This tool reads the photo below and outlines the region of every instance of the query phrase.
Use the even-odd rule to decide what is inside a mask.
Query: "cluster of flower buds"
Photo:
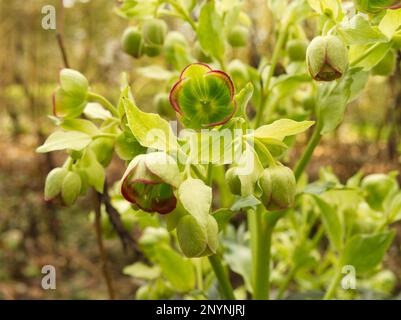
[[[55,116],[66,118],[74,118],[80,116],[86,106],[89,86],[88,81],[85,76],[77,71],[70,69],[63,69],[60,71],[59,82],[59,86],[53,94],[53,112]]]
[[[122,35],[121,42],[123,50],[128,54],[135,58],[140,58],[144,54],[150,57],[158,56],[161,52],[165,39],[167,31],[167,25],[163,20],[159,19],[149,19],[144,22],[140,31],[137,27],[130,27],[126,28]]]
[[[348,51],[344,43],[336,36],[329,35],[327,36],[318,36],[312,40],[307,49],[306,56],[306,60],[309,71],[313,79],[320,81],[332,81],[342,77],[348,67]]]
[[[71,171],[63,167],[61,168],[56,168],[50,171],[46,179],[45,186],[45,201],[50,201],[55,199],[59,199],[63,203],[66,205],[70,205],[74,204],[78,197],[81,193],[84,186],[80,176],[77,172]]]
[[[216,126],[224,124],[233,116],[236,110],[236,103],[234,99],[234,86],[232,81],[227,74],[219,70],[213,70],[207,65],[199,63],[188,65],[182,72],[179,81],[173,87],[170,93],[170,102],[182,122],[187,128],[198,129]]]

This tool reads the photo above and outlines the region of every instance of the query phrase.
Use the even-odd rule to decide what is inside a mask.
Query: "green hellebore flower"
[[[383,203],[387,196],[393,193],[397,190],[397,183],[395,179],[385,174],[372,174],[367,176],[362,180],[361,185],[362,189],[364,190],[366,202],[368,203],[371,208],[378,211],[383,210]]]
[[[142,34],[146,45],[151,47],[155,47],[162,46],[164,43],[165,38],[167,31],[167,25],[163,20],[159,19],[150,19],[145,21],[142,27]]]
[[[266,168],[261,175],[258,182],[262,190],[261,200],[267,210],[273,211],[276,210],[281,210],[290,208],[294,205],[296,190],[296,179],[291,169],[284,166],[279,166],[275,167]]]
[[[171,107],[169,100],[169,94],[163,92],[156,95],[153,102],[156,110],[158,114],[162,116],[171,118],[176,116],[175,115],[174,111]]]
[[[60,85],[53,94],[53,114],[56,116],[66,118],[74,118],[79,116],[83,111],[86,105],[89,85],[86,77],[79,72],[71,69],[61,69],[59,80]]]
[[[161,214],[165,214],[169,213],[175,209],[177,200],[173,192],[178,186],[180,176],[177,164],[171,157],[161,152],[156,152],[152,153],[139,155],[132,160],[127,169],[122,179],[121,192],[125,199],[134,204],[145,212],[157,212]]]
[[[142,35],[140,31],[135,27],[127,27],[123,33],[121,40],[121,44],[124,51],[125,52],[130,55],[136,58],[138,58],[142,56],[144,52],[144,43]]]
[[[320,81],[332,81],[341,77],[345,72],[348,66],[348,52],[346,47],[342,41],[338,37],[329,35],[330,36],[318,36],[312,40],[307,49],[306,56],[306,60],[309,71],[313,79]]]
[[[213,70],[207,65],[200,63],[195,63],[186,67],[181,74],[180,79],[173,87],[170,93],[170,102],[172,106],[179,115],[181,120],[186,127],[196,129],[221,125],[225,123],[235,114],[236,108],[236,103],[234,99],[234,85],[229,76],[225,73],[219,70]]]
[[[304,61],[306,57],[306,53],[307,47],[308,45],[306,41],[300,40],[290,40],[287,45],[287,53],[290,60],[291,61]]]
[[[246,46],[248,41],[249,35],[249,29],[244,26],[239,25],[235,26],[229,31],[227,35],[227,39],[230,45],[235,48],[238,47],[242,47]]]
[[[74,204],[81,192],[81,179],[79,174],[71,171],[67,173],[67,174],[64,178],[62,183],[61,192],[62,199],[65,204],[69,206],[70,205]]]
[[[230,190],[232,194],[237,195],[241,195],[241,182],[237,173],[237,169],[236,167],[232,167],[228,169],[225,175],[225,178]]]
[[[362,12],[367,13],[377,13],[383,10],[388,9],[396,9],[401,8],[401,2],[398,0],[354,0],[354,2],[356,9]]]
[[[46,178],[45,184],[44,197],[45,201],[49,201],[53,199],[58,196],[61,192],[63,181],[65,177],[68,173],[68,170],[65,168],[55,168],[49,172]]]

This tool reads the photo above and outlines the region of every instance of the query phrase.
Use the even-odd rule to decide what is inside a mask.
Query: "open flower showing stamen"
[[[236,110],[236,103],[234,99],[234,86],[232,81],[228,75],[222,71],[218,70],[212,70],[208,65],[200,63],[195,63],[186,67],[181,74],[179,81],[173,87],[170,93],[170,102],[172,106],[179,115],[180,119],[185,126],[189,128],[196,129],[221,125],[227,122],[234,114]]]
[[[179,186],[180,177],[177,164],[173,158],[161,152],[156,152],[152,153],[139,155],[132,160],[125,173],[122,180],[121,192],[125,199],[134,204],[139,208],[147,212],[157,212],[161,214],[165,214],[169,213],[175,209],[177,201],[173,191]]]

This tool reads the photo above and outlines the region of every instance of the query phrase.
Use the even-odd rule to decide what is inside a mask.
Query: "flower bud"
[[[306,60],[309,71],[313,79],[320,81],[331,81],[340,78],[345,72],[348,66],[348,52],[346,47],[342,41],[336,36],[318,36],[312,40],[307,49],[306,56],[307,56]]]
[[[237,168],[233,167],[232,167],[228,169],[225,175],[226,183],[227,183],[232,194],[237,195],[241,195],[241,182],[237,173]]]
[[[371,208],[378,211],[383,210],[383,203],[387,196],[393,193],[397,188],[397,182],[391,177],[385,174],[372,174],[365,177],[361,182],[361,186],[365,194],[365,198],[367,202]]]
[[[173,87],[170,93],[170,102],[172,106],[179,115],[180,119],[187,128],[198,129],[221,125],[227,122],[234,114],[236,110],[236,103],[234,97],[234,86],[229,76],[224,72],[217,70],[212,70],[209,66],[199,63],[194,63],[185,68],[180,77],[180,79]]]
[[[228,73],[232,78],[234,82],[235,88],[238,90],[242,88],[248,83],[250,79],[247,66],[241,61],[237,59],[231,61],[227,69]]]
[[[169,94],[165,93],[158,93],[154,98],[154,105],[157,112],[159,114],[162,116],[172,118],[175,116],[174,110],[171,107],[169,100]]]
[[[201,47],[199,42],[196,42],[194,48],[194,55],[197,61],[204,63],[209,63],[213,61],[213,59],[205,53]]]
[[[395,70],[396,64],[396,56],[393,50],[390,50],[380,62],[372,69],[372,73],[373,75],[384,76],[389,76],[393,74]]]
[[[262,190],[261,200],[267,210],[273,211],[277,210],[281,210],[293,207],[295,199],[296,189],[296,179],[291,169],[284,166],[278,166],[276,167],[266,168],[260,177],[258,183]]]
[[[55,116],[67,118],[74,118],[79,116],[83,111],[86,105],[89,85],[87,79],[80,72],[70,69],[62,69],[60,72],[60,77],[59,81],[60,85],[53,94],[53,112]]]
[[[114,148],[114,140],[111,138],[97,138],[90,143],[90,147],[94,152],[98,161],[103,167],[107,167],[110,163],[112,159]]]
[[[68,170],[64,168],[56,168],[52,170],[51,170],[47,176],[46,180],[45,185],[44,197],[46,201],[52,200],[53,199],[59,195],[61,191],[63,181],[68,172]]]
[[[395,9],[400,7],[401,6],[401,2],[398,0],[354,0],[354,3],[357,10],[361,11],[361,12],[374,14],[386,9]]]
[[[144,51],[144,43],[143,38],[141,33],[137,28],[133,27],[129,27],[127,28],[126,28],[122,36],[121,41],[122,47],[124,51],[125,52],[130,55],[136,58],[138,58],[142,56]]]
[[[174,159],[167,155],[160,152],[147,154],[138,156],[132,160],[125,173],[122,180],[121,192],[125,199],[138,207],[144,211],[149,212],[157,212],[161,214],[165,214],[169,213],[175,209],[177,201],[174,192],[179,182],[179,172],[177,164]]]
[[[161,54],[162,46],[151,46],[145,45],[145,54],[149,57],[155,57]]]
[[[146,45],[154,47],[161,46],[164,44],[165,37],[167,32],[167,27],[166,23],[162,20],[158,19],[150,19],[145,21],[142,27],[142,32],[144,40]]]
[[[291,61],[304,61],[306,57],[306,53],[307,47],[308,45],[306,41],[300,40],[290,40],[287,45],[287,53],[290,60]]]
[[[229,31],[227,35],[227,39],[229,43],[232,47],[243,47],[247,45],[248,40],[249,36],[249,32],[248,28],[245,27],[240,25],[236,25],[238,26],[235,26]]]
[[[181,33],[176,31],[171,31],[173,32],[169,32],[166,38],[164,46],[164,55],[166,60],[168,64],[172,65],[175,69],[179,70],[183,68],[187,65],[191,63],[193,59],[190,54],[190,49],[187,41]]]
[[[203,225],[198,222],[196,218],[188,214],[180,219],[177,226],[177,236],[180,247],[185,256],[192,258],[197,257],[208,256],[216,253],[218,242],[218,226],[216,220],[212,216],[208,216],[206,225]]]
[[[63,202],[67,205],[71,205],[75,203],[76,200],[80,194],[81,190],[81,180],[79,174],[75,172],[74,172],[69,171],[66,175],[63,180],[61,190],[61,194]]]

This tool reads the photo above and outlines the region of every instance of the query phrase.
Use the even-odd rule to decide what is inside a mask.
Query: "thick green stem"
[[[95,102],[97,102],[103,106],[103,107],[109,111],[110,111],[113,116],[118,118],[119,117],[118,113],[116,109],[107,99],[100,95],[92,92],[89,92],[88,95],[88,100]]]
[[[231,284],[227,273],[221,262],[220,258],[216,255],[211,255],[213,256],[209,256],[209,261],[213,269],[219,284],[221,292],[224,298],[224,299],[231,300],[235,300],[235,298]]]
[[[266,218],[266,212],[261,205],[256,212],[249,212],[252,216],[251,238],[253,238],[253,248],[252,252],[253,254],[252,260],[253,268],[253,298],[257,300],[262,300],[269,299],[270,275],[270,260],[271,240],[274,224],[269,224]]]
[[[331,300],[334,296],[339,283],[341,280],[342,275],[341,268],[338,268],[334,277],[331,282],[329,287],[324,297],[323,296],[323,300]]]
[[[302,157],[295,166],[294,173],[296,180],[298,180],[304,171],[311,158],[313,153],[321,138],[321,127],[319,124],[319,120],[318,123],[312,136],[312,137],[307,146]]]

